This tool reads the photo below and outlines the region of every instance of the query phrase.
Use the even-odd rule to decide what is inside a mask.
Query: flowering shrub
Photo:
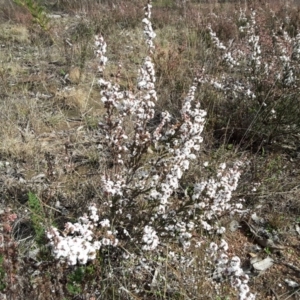
[[[299,90],[299,32],[291,37],[285,30],[283,24],[279,24],[273,16],[275,26],[269,29],[261,14],[253,10],[248,15],[246,11],[241,10],[237,22],[239,36],[227,43],[221,41],[211,27],[208,28],[213,46],[219,53],[214,59],[215,67],[220,66],[221,70],[217,75],[211,74],[204,69],[201,81],[204,85],[210,87],[221,100],[216,119],[223,120],[219,116],[230,115],[230,120],[226,124],[218,123],[218,128],[223,134],[227,134],[230,140],[241,145],[260,147],[290,134],[298,132],[300,112],[296,96]],[[232,132],[224,133],[224,127],[232,128]],[[291,113],[290,107],[294,108]]]
[[[225,230],[217,220],[226,213],[245,213],[241,202],[231,203],[232,194],[237,187],[243,162],[239,161],[235,162],[232,168],[227,168],[225,162],[219,166],[216,177],[182,186],[185,172],[189,169],[192,162],[197,160],[200,148],[205,121],[206,112],[200,108],[200,103],[196,101],[195,95],[198,84],[204,80],[200,75],[196,76],[186,96],[183,100],[179,120],[175,120],[167,111],[161,112],[159,120],[155,118],[155,104],[158,99],[155,87],[155,68],[151,58],[155,50],[154,40],[155,36],[151,22],[151,0],[145,8],[145,17],[143,21],[147,55],[138,71],[136,91],[127,91],[118,84],[121,71],[121,65],[114,82],[105,79],[105,71],[108,60],[106,56],[107,45],[102,35],[96,35],[96,54],[99,60],[99,84],[101,88],[101,100],[105,109],[105,114],[99,124],[99,137],[102,142],[98,149],[111,162],[104,168],[99,189],[101,201],[88,207],[89,213],[79,218],[77,224],[67,223],[62,234],[53,226],[46,232],[55,257],[64,261],[70,265],[85,264],[90,260],[95,259],[98,250],[122,248],[126,250],[122,255],[135,260],[136,268],[131,267],[134,274],[141,274],[140,269],[145,267],[148,271],[153,268],[148,265],[147,254],[152,252],[161,255],[167,242],[180,244],[189,257],[188,250],[192,245],[199,246],[202,242],[193,237],[194,231],[223,234]],[[240,272],[240,268],[230,273]],[[121,290],[126,290],[123,286]]]

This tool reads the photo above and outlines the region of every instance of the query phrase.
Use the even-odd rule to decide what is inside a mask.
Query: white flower
[[[221,234],[225,233],[226,230],[225,227],[219,227],[216,232],[219,234]],[[224,249],[225,251],[228,249]]]
[[[218,265],[226,266],[226,265],[228,262],[228,256],[224,253],[223,252],[220,256],[220,257],[218,261]]]
[[[233,271],[237,270],[240,266],[240,258],[236,256],[235,256],[233,257],[232,258],[230,264],[231,267]]]
[[[144,234],[142,238],[142,241],[144,245],[143,244],[142,249],[147,251],[156,249],[159,243],[159,239],[155,231],[152,227],[147,225],[144,229]]]
[[[250,290],[248,285],[246,284],[241,284],[239,287],[241,295],[242,294],[247,294]]]
[[[211,241],[209,248],[212,252],[216,252],[218,249],[218,245],[216,243],[212,242]]]
[[[226,163],[221,163],[223,164],[220,164],[219,168],[223,170],[226,168]]]
[[[210,225],[205,221],[201,221],[202,225],[205,230],[210,231],[212,230],[212,226]]]
[[[107,219],[105,219],[101,221],[100,224],[102,227],[110,227],[110,221]]]
[[[240,286],[242,283],[240,279],[239,278],[231,277],[231,286],[235,288],[241,287]]]

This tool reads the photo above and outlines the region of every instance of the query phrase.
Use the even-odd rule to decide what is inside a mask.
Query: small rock
[[[62,16],[57,14],[47,14],[47,17],[53,19],[63,18],[62,17]]]
[[[296,282],[292,280],[288,279],[285,279],[285,281],[288,285],[290,287],[294,288],[298,288],[300,285]]]
[[[251,216],[251,218],[257,225],[261,225],[265,224],[265,220],[261,217],[257,216],[256,212],[255,214],[254,212]]]
[[[273,264],[274,263],[272,258],[268,257],[264,259],[260,259],[262,258],[255,256],[257,257],[252,258],[250,261],[254,269],[258,271],[264,271],[271,267]]]
[[[295,226],[296,233],[297,232],[300,236],[300,227],[297,223]]]
[[[237,231],[240,226],[238,221],[234,220],[233,219],[230,223],[229,227],[231,232],[233,232]]]

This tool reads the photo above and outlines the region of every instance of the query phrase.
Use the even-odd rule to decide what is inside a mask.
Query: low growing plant
[[[82,291],[80,285],[84,279],[84,267],[80,266],[74,270],[68,277],[67,290],[68,288],[69,293],[74,295],[78,294]]]
[[[35,239],[38,244],[42,245],[44,244],[45,230],[45,223],[44,225],[45,220],[45,216],[43,208],[40,201],[37,196],[34,193],[30,192],[28,194],[28,204],[30,211],[31,212],[30,217],[34,231],[35,231]]]
[[[45,10],[37,1],[33,0],[13,0],[13,2],[20,6],[25,7],[30,13],[33,18],[34,22],[38,24],[44,31],[48,31],[49,27],[49,19],[46,14]]]

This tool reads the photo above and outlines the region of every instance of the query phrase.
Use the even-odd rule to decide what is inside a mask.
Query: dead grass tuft
[[[22,45],[31,43],[30,42],[30,36],[28,28],[26,25],[6,23],[4,23],[0,25],[0,39],[4,41],[8,41],[14,43],[14,42]]]
[[[88,92],[85,91],[81,88],[77,88],[73,87],[71,88],[67,88],[57,93],[57,94],[54,98],[54,104],[58,106],[60,108],[66,110],[73,110],[76,115],[86,109],[87,105],[88,97]],[[80,79],[77,77],[75,78],[71,78],[74,79]]]

